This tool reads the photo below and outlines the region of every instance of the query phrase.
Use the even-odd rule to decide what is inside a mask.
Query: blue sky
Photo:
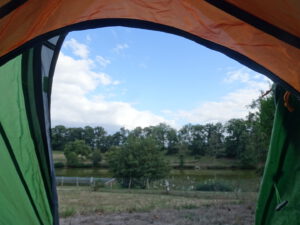
[[[155,125],[161,122],[165,122],[177,128],[187,123],[223,122],[234,117],[243,118],[249,110],[246,106],[250,104],[253,99],[258,97],[261,90],[267,90],[271,81],[222,54],[211,50],[191,41],[181,37],[161,32],[121,27],[110,27],[69,33],[61,50],[54,78],[52,102],[52,125],[62,124],[69,126],[99,125],[105,127],[109,132],[113,132],[123,126],[129,129],[139,126]]]

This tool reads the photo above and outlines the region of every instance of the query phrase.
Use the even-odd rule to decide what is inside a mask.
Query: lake
[[[230,186],[239,191],[258,191],[260,181],[260,177],[256,174],[254,170],[229,170],[231,169],[221,170],[206,169],[204,170],[172,170],[170,174],[167,179],[173,189],[182,190],[186,190],[193,189],[197,183],[215,182],[220,182]],[[107,169],[91,168],[56,168],[56,176],[79,177],[113,177],[111,173]],[[164,185],[165,179],[160,181],[153,183],[153,187],[159,187]]]

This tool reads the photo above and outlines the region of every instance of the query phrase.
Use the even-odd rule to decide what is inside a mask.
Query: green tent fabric
[[[0,129],[1,136],[0,143],[0,148],[7,151],[1,151],[0,163],[1,171],[5,172],[5,176],[0,176],[2,187],[5,191],[0,191],[0,207],[2,224],[14,224],[18,224],[22,221],[26,224],[52,224],[52,217],[46,195],[37,157],[35,153],[35,148],[31,136],[27,117],[23,91],[22,89],[21,74],[22,76],[21,68],[23,56],[19,56],[2,67],[0,72],[2,76],[0,76],[0,89],[6,91],[4,95],[0,95],[1,106],[0,115],[1,120]],[[13,199],[18,199],[18,201],[10,201]]]
[[[288,104],[295,110],[291,112],[285,106],[284,96],[285,92],[281,87],[277,86],[275,95],[276,101],[276,110],[271,141],[269,151],[257,206],[256,219],[256,225],[289,225],[300,224],[299,220],[300,216],[300,163],[300,103],[298,99],[294,97],[289,98]]]
[[[1,175],[0,178],[1,189],[0,194],[0,225],[14,224],[35,225],[41,224],[46,225],[58,224],[57,201],[55,180],[49,132],[50,128],[50,117],[49,113],[50,101],[50,93],[53,73],[56,61],[64,36],[62,35],[50,39],[26,51],[12,60],[0,67],[0,89],[4,94],[0,94],[0,147],[1,151],[0,164]]]

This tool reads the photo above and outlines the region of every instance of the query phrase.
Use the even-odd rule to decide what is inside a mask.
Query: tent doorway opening
[[[36,224],[59,224],[56,178],[52,158],[50,108],[52,82],[55,66],[62,43],[67,33],[72,31],[112,26],[123,26],[163,31],[183,37],[224,54],[268,77],[276,83],[275,96],[276,111],[270,146],[258,199],[255,225],[267,225],[298,224],[299,204],[299,137],[300,133],[299,98],[300,85],[299,48],[300,26],[299,13],[300,5],[298,1],[259,1],[215,0],[195,1],[191,0],[173,1],[95,1],[46,1],[7,0],[0,3],[0,66],[0,105],[0,139],[1,159],[0,223],[29,225]],[[91,124],[96,116],[106,110],[105,121],[102,128],[112,124],[125,126],[122,132],[119,127],[109,127],[124,133],[130,130],[135,132],[126,138],[121,146],[114,145],[110,158],[128,150],[149,148],[153,159],[165,159],[178,152],[177,165],[183,171],[187,163],[185,151],[197,156],[197,162],[205,157],[213,157],[216,161],[225,156],[251,166],[256,158],[261,158],[259,154],[247,154],[251,152],[260,153],[261,146],[267,139],[262,128],[262,121],[268,121],[270,116],[265,117],[262,109],[269,105],[262,98],[256,103],[257,113],[243,115],[246,120],[231,120],[223,136],[218,134],[218,127],[213,126],[202,128],[206,123],[198,123],[198,118],[212,118],[220,112],[229,116],[228,107],[220,107],[220,102],[243,105],[246,101],[240,101],[239,96],[251,96],[251,86],[259,86],[259,75],[249,79],[244,70],[229,74],[225,81],[233,86],[238,79],[243,85],[250,85],[246,91],[242,87],[238,93],[230,92],[222,98],[214,100],[213,96],[228,90],[225,85],[219,86],[215,80],[212,86],[202,83],[202,95],[208,99],[202,103],[196,91],[190,98],[186,98],[185,93],[191,90],[197,80],[193,78],[194,83],[185,86],[187,80],[181,80],[181,86],[177,85],[176,92],[172,94],[169,83],[163,86],[164,92],[173,97],[167,101],[164,95],[159,94],[162,82],[152,82],[156,74],[152,70],[151,79],[140,79],[148,82],[148,86],[138,85],[133,86],[155,89],[155,99],[163,101],[163,107],[151,108],[146,96],[141,95],[129,87],[122,89],[128,80],[123,74],[118,78],[110,65],[116,65],[116,61],[103,51],[98,55],[92,56],[81,39],[73,38],[66,49],[64,61],[75,68],[74,75],[83,70],[88,71],[92,78],[87,81],[71,79],[72,85],[61,85],[57,87],[63,90],[52,103],[61,106],[59,117],[67,114],[70,122],[82,122],[75,110],[71,110],[66,114],[63,106],[76,109],[77,105],[81,105],[81,111],[90,112],[87,121]],[[74,164],[86,160],[96,166],[104,148],[93,151],[93,158],[99,158],[93,162],[87,141],[78,139],[68,143],[72,146],[67,148],[68,157]],[[169,130],[179,130],[185,126],[187,140],[176,147],[168,141],[163,141],[158,145],[156,139],[158,125]],[[130,189],[139,186],[143,189],[151,186],[153,170],[148,171],[143,179],[130,171],[130,175],[122,179],[114,172],[119,184]],[[136,47],[135,43],[119,42],[114,47],[114,52],[124,56]],[[182,64],[180,77],[184,77],[190,72],[183,68],[182,60],[172,60],[173,65],[168,66],[168,70]],[[67,98],[71,92],[77,97],[75,102],[60,104],[58,99]],[[184,50],[176,51],[172,50],[160,51],[158,59],[166,53],[182,56]],[[90,114],[93,108],[89,102],[99,101],[95,115]],[[108,161],[109,167],[122,165],[117,159]],[[138,70],[131,59],[126,65],[132,68],[131,74]],[[149,71],[151,64],[144,59],[140,65]],[[137,163],[131,153],[126,163]],[[153,160],[157,168],[164,167],[160,160]],[[163,156],[155,155],[154,147],[148,148],[154,144]],[[191,98],[199,100],[193,107],[189,106]],[[97,56],[98,64],[107,69],[99,71],[95,62]],[[242,145],[247,139],[252,139],[252,145]],[[204,82],[214,75],[206,72]],[[172,71],[173,78],[168,79],[176,83],[175,71]],[[191,202],[182,208],[195,208]],[[196,129],[197,137],[190,139],[189,133],[194,134]],[[96,89],[102,83],[102,95]],[[138,129],[129,125],[142,123]],[[157,46],[150,43],[149,52]],[[187,56],[189,63],[196,57]],[[182,103],[178,104],[181,96],[186,100]],[[95,125],[89,125],[88,130],[93,130]],[[221,145],[222,136],[227,145]],[[215,126],[218,121],[208,121]],[[149,163],[143,163],[144,168],[148,168]],[[96,132],[103,133],[100,126]],[[214,87],[205,91],[203,87]],[[191,65],[185,68],[198,68]],[[168,63],[163,62],[159,68]],[[94,149],[97,144],[91,143]],[[215,188],[216,184],[208,183]],[[179,135],[171,135],[179,139]],[[77,152],[69,150],[77,148]],[[193,124],[201,125],[194,128]],[[117,99],[122,94],[123,99]],[[115,117],[117,111],[120,117]],[[213,156],[206,155],[207,151]],[[92,36],[86,40],[93,40]],[[183,218],[192,218],[188,215]]]
[[[65,222],[80,214],[128,212],[148,211],[150,217],[164,218],[168,209],[174,210],[183,209],[183,214],[177,215],[187,221],[192,220],[198,224],[206,204],[214,211],[220,212],[225,217],[215,218],[215,214],[206,214],[207,222],[214,223],[247,218],[248,222],[252,224],[260,178],[268,147],[272,125],[273,101],[271,95],[261,98],[262,93],[270,89],[270,81],[261,75],[222,55],[184,38],[164,33],[123,27],[110,27],[80,32],[73,32],[67,36],[59,56],[54,77],[51,104],[52,128],[52,145],[60,202],[60,212]],[[156,210],[162,210],[161,215],[151,214]],[[75,207],[73,201],[79,202]]]

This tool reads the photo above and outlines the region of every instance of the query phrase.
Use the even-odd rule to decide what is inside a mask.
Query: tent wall
[[[0,113],[0,144],[1,154],[0,161],[1,172],[0,181],[1,185],[0,200],[0,210],[1,214],[0,221],[1,224],[41,224],[44,219],[46,225],[53,220],[50,211],[40,170],[34,149],[34,145],[32,141],[27,119],[21,79],[22,73],[21,69],[23,56],[19,56],[12,60],[0,68],[0,90],[5,91],[5,95],[0,95],[1,108]]]
[[[0,89],[3,94],[0,95],[0,147],[1,151],[0,164],[1,170],[0,183],[2,184],[0,194],[0,224],[58,224],[57,200],[55,180],[50,141],[50,123],[49,104],[51,85],[51,81],[58,53],[64,36],[59,37],[55,37],[32,48],[0,67]]]
[[[249,1],[233,0],[229,0],[225,1],[219,1],[222,2],[227,2],[257,17],[270,24],[272,24],[281,29],[299,38],[300,36],[300,32],[299,28],[300,24],[300,3],[298,0],[280,1],[282,0],[277,1],[271,0],[253,0]]]
[[[56,0],[46,1],[34,0],[30,0],[21,5],[14,11],[0,20],[0,38],[2,41],[0,48],[0,55],[2,62],[11,58],[15,54],[21,51],[25,44],[29,46],[34,44],[45,35],[49,37],[60,32],[65,29],[82,29],[90,26],[99,27],[101,23],[97,25],[95,21],[111,19],[117,19],[145,21],[170,27],[180,30],[225,47],[246,57],[252,61],[258,63],[268,71],[267,75],[285,85],[300,91],[300,66],[298,62],[300,55],[299,49],[237,18],[211,4],[210,1],[198,0],[167,1],[163,0],[157,0],[153,1],[143,0],[136,1],[132,0],[119,0],[109,1],[87,0],[66,0],[62,1]],[[276,27],[282,28],[281,16],[283,15],[281,8],[282,4],[275,4],[270,0],[265,0],[263,6],[267,5],[271,7],[270,13],[262,17],[267,19]],[[283,21],[292,21],[291,25],[285,25],[288,27],[286,32],[290,31],[300,30],[299,23],[296,16],[300,6],[292,0],[289,0],[289,9],[288,13],[292,15],[290,20],[286,19]],[[261,9],[261,1],[256,0],[251,4],[241,3],[246,1],[236,1],[233,3],[244,8],[250,4],[251,11],[255,17],[260,15],[260,10],[255,14],[256,8]],[[275,11],[281,12],[279,15],[272,13]],[[276,19],[270,19],[271,15]],[[265,7],[265,11],[269,7]],[[86,21],[89,25],[85,24]]]
[[[277,86],[275,97],[276,99],[276,113],[275,115],[271,142],[262,183],[257,207],[256,218],[256,225],[286,225],[284,224],[294,225],[299,224],[300,213],[299,208],[300,197],[299,193],[300,187],[300,173],[299,169],[300,155],[300,100],[292,96],[289,98],[287,102],[284,99],[285,90]],[[285,106],[286,102],[295,111],[291,112]],[[278,210],[281,204],[282,208]]]

